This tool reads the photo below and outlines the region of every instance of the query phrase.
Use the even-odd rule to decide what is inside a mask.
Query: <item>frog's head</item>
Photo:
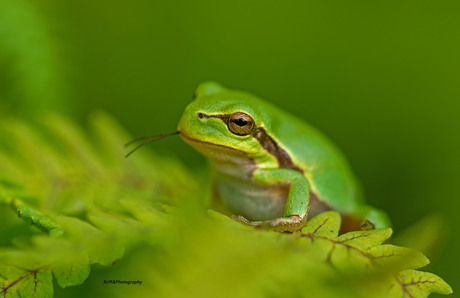
[[[127,145],[140,141],[144,141],[126,155],[128,156],[144,145],[168,136],[179,134],[184,140],[206,156],[219,159],[226,159],[230,157],[245,157],[250,156],[261,160],[282,153],[275,142],[267,133],[276,122],[268,116],[271,109],[270,105],[247,93],[227,89],[214,82],[205,82],[198,86],[195,93],[195,99],[186,108],[178,124],[178,131],[171,133],[138,138],[128,143]]]
[[[225,155],[260,155],[264,154],[261,138],[266,137],[265,130],[263,130],[262,125],[266,117],[263,111],[265,104],[254,96],[246,93],[227,89],[220,85],[214,82],[205,82],[198,86],[195,93],[195,99],[186,108],[179,123],[178,128],[179,133],[185,141],[207,156],[221,158]]]

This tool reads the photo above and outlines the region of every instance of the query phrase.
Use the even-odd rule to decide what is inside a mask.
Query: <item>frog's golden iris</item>
[[[240,112],[236,112],[236,113],[231,114],[228,120],[227,124],[230,131],[235,134],[243,136],[248,135],[252,132],[255,125],[254,121],[252,117],[245,113]]]

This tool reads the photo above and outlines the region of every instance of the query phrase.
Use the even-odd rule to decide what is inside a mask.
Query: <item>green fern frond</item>
[[[339,235],[341,216],[335,212],[325,212],[311,219],[300,232],[286,234],[250,228],[214,211],[203,212],[205,192],[200,180],[187,170],[176,160],[162,158],[143,149],[127,160],[123,157],[126,152],[122,145],[131,138],[111,117],[99,112],[91,117],[92,134],[88,135],[72,122],[52,114],[44,116],[41,122],[31,124],[12,118],[0,122],[0,210],[2,214],[18,214],[17,218],[5,216],[0,228],[11,238],[2,239],[0,250],[0,285],[3,297],[51,297],[60,288],[53,288],[53,277],[63,291],[72,291],[76,285],[90,286],[94,276],[106,275],[98,282],[98,292],[111,297],[135,296],[140,297],[418,297],[425,297],[432,293],[450,294],[452,290],[442,279],[433,274],[415,270],[428,264],[428,259],[418,251],[385,243],[392,234],[391,229],[357,231]],[[127,286],[104,285],[102,281],[114,275],[119,280],[142,280],[142,284]],[[100,264],[106,269],[93,270]]]

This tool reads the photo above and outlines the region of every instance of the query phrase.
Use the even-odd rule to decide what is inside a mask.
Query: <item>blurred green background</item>
[[[436,249],[427,252],[433,264],[430,269],[444,278],[456,291],[460,286],[457,274],[460,263],[458,256],[460,233],[460,195],[458,189],[460,173],[460,22],[458,1],[228,1],[199,0],[195,1],[57,1],[0,0],[0,115],[14,114],[30,119],[42,110],[53,109],[83,123],[92,109],[104,109],[114,115],[136,136],[174,131],[184,107],[191,99],[196,85],[203,80],[215,80],[229,87],[248,91],[273,102],[317,127],[327,135],[344,151],[363,184],[369,203],[388,211],[393,221],[396,234],[429,215],[436,214],[445,221],[438,222],[445,235]],[[178,138],[171,138],[152,145],[159,154],[178,156],[190,169],[202,169],[206,161]],[[428,233],[424,225],[421,235]]]

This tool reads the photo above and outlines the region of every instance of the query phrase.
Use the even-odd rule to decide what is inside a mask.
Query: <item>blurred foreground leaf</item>
[[[156,156],[143,149],[127,160],[123,158],[126,151],[121,145],[131,138],[107,115],[98,112],[92,119],[90,136],[72,123],[53,115],[44,116],[40,123],[28,124],[16,119],[3,119],[0,125],[0,208],[2,239],[0,250],[0,280],[3,297],[51,297],[55,291],[64,291],[53,287],[53,279],[68,294],[96,293],[100,296],[121,297],[132,295],[139,297],[381,297],[425,297],[432,293],[450,294],[452,290],[442,279],[433,274],[414,270],[428,265],[428,259],[418,251],[383,243],[392,235],[391,229],[357,231],[339,235],[341,216],[335,212],[325,212],[311,219],[300,232],[289,234],[256,230],[240,224],[214,211],[204,212],[205,188],[200,178],[189,172],[175,160]],[[136,284],[107,284],[106,280],[143,281]],[[94,263],[107,267],[90,273]]]

